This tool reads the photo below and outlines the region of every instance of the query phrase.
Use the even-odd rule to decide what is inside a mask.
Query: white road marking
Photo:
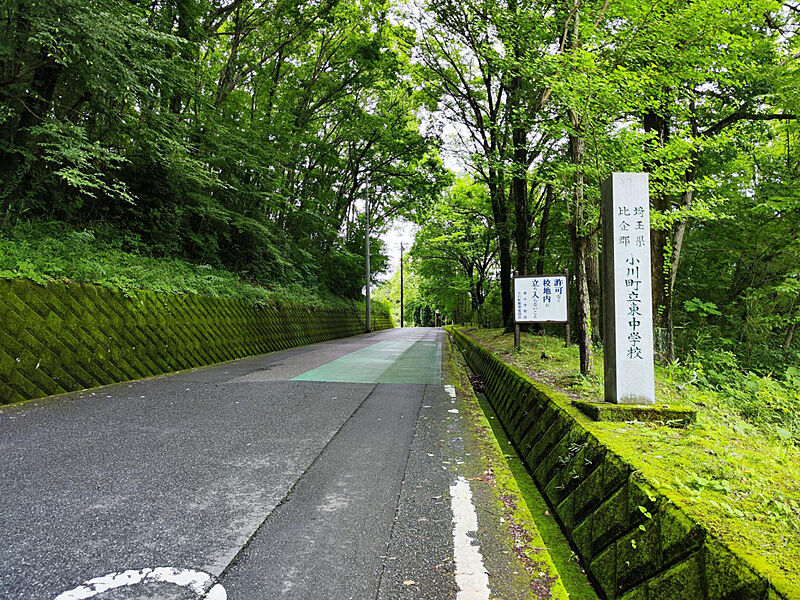
[[[457,481],[450,488],[451,501],[453,516],[454,557],[455,561],[455,577],[459,590],[457,594],[457,600],[488,600],[490,596],[488,574],[485,568],[479,546],[472,543],[476,540],[468,534],[478,530],[477,516],[472,501],[472,496],[469,482],[464,478],[459,476]]]
[[[227,600],[226,592],[221,584],[214,584],[214,579],[210,574],[200,571],[167,567],[156,567],[137,570],[129,570],[111,573],[85,581],[79,586],[58,595],[54,600],[85,600],[112,589],[143,584],[150,582],[165,583],[171,584],[191,590],[199,598],[203,598],[207,600]]]

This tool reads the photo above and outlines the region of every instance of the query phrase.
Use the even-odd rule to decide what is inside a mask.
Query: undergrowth
[[[680,498],[686,510],[711,531],[764,568],[764,572],[786,578],[800,588],[800,455],[800,398],[791,380],[784,381],[738,372],[714,382],[705,379],[702,364],[674,365],[656,368],[656,394],[658,402],[694,406],[698,409],[697,423],[684,429],[644,423],[588,423],[598,438],[625,457],[655,485],[669,495]],[[578,347],[565,348],[561,339],[523,334],[521,350],[513,350],[513,337],[498,329],[466,329],[467,333],[492,350],[504,360],[518,366],[535,379],[572,397],[593,400],[603,400],[602,352],[595,356],[595,376],[588,378],[579,375]]]
[[[75,230],[60,222],[25,224],[0,234],[0,278],[26,278],[43,285],[50,281],[61,281],[90,283],[122,290],[145,289],[160,292],[185,293],[206,296],[242,299],[257,304],[281,303],[336,308],[350,306],[349,302],[318,289],[311,289],[298,283],[274,284],[267,288],[244,281],[234,273],[205,264],[195,264],[177,259],[150,256],[139,252],[127,250],[132,244],[119,236],[119,232],[99,228],[95,230]]]

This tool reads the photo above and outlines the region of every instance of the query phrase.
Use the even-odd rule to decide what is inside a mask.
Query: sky
[[[400,253],[400,243],[402,242],[406,251],[413,245],[415,232],[419,229],[413,223],[400,219],[393,222],[388,231],[380,237],[385,241],[390,263],[386,274],[380,276],[380,281],[387,281],[399,269]],[[447,123],[443,131],[443,137],[446,142],[440,153],[444,166],[459,176],[464,176],[465,169],[462,159],[456,150],[459,146],[459,139],[455,125]]]
[[[401,241],[406,251],[410,249],[414,241],[414,236],[417,226],[410,222],[403,220],[396,220],[392,224],[389,230],[381,236],[385,243],[388,256],[389,256],[389,267],[386,273],[380,276],[381,281],[387,281],[399,269],[400,253],[400,246]]]

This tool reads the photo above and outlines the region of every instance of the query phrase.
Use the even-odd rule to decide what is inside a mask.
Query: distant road
[[[442,465],[448,451],[442,423],[453,414],[450,397],[441,384],[441,329],[394,329],[214,366],[0,409],[0,597],[4,600],[37,600],[89,598],[372,599],[398,600],[406,590],[416,598],[455,598],[453,520],[449,492],[454,478]]]

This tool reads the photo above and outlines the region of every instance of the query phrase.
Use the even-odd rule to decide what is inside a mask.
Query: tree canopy
[[[600,221],[600,184],[614,171],[644,171],[650,174],[653,297],[658,359],[665,363],[689,355],[709,332],[749,368],[783,370],[798,359],[794,336],[797,307],[797,215],[791,191],[797,169],[795,96],[798,55],[795,51],[796,5],[768,0],[746,3],[735,0],[640,2],[506,0],[498,3],[428,0],[417,25],[421,33],[417,71],[444,130],[454,131],[444,145],[491,201],[490,229],[499,247],[487,289],[497,286],[501,325],[508,327],[511,319],[510,279],[512,268],[521,273],[571,271],[575,335],[581,348],[581,371],[592,373],[592,347],[601,344]],[[436,279],[436,262],[419,253],[419,273]],[[432,220],[421,229],[417,242],[430,250]],[[453,302],[441,297],[436,305],[443,309]]]
[[[323,286],[344,295],[358,295],[363,285],[364,204],[370,203],[373,229],[379,232],[394,215],[413,214],[436,196],[443,174],[435,139],[420,128],[418,113],[424,99],[409,79],[408,43],[414,32],[389,20],[386,3],[327,0],[322,2],[231,0],[177,0],[157,3],[113,0],[35,2],[12,0],[3,3],[0,31],[0,220],[6,229],[26,219],[56,219],[84,228],[99,222],[115,224],[129,247],[167,256],[179,256],[232,269],[248,279],[263,282],[288,279]],[[381,265],[377,244],[374,263]]]
[[[47,231],[90,230],[120,250],[225,268],[261,285],[290,282],[352,298],[362,293],[364,236],[371,232],[372,263],[378,273],[387,265],[386,249],[378,239],[394,218],[405,217],[420,226],[409,264],[416,282],[411,314],[437,310],[456,319],[511,325],[511,273],[570,272],[573,324],[584,374],[592,373],[592,349],[602,344],[599,184],[616,170],[650,173],[653,298],[659,360],[666,363],[700,351],[729,353],[743,368],[781,372],[798,361],[798,224],[797,5],[776,0],[607,1],[603,0],[423,0],[413,3],[341,0],[88,0],[7,0],[0,9],[0,229],[7,238],[36,221],[59,222]]]

